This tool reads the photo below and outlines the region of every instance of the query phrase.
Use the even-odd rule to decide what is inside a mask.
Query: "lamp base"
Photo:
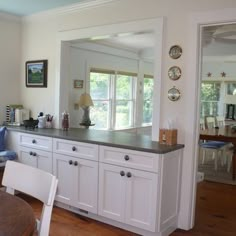
[[[82,108],[84,112],[81,123],[79,124],[83,126],[89,126],[87,127],[92,126],[95,124],[91,124],[90,115],[90,107],[88,106],[84,107],[82,107]]]

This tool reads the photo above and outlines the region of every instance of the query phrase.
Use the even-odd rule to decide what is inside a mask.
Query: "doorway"
[[[193,123],[186,127],[189,131],[195,133],[195,134],[192,140],[186,142],[190,144],[189,148],[192,148],[192,151],[194,159],[192,161],[193,168],[192,179],[192,188],[193,192],[192,203],[191,221],[190,223],[192,228],[194,226],[195,216],[196,193],[197,185],[196,179],[198,162],[198,146],[199,134],[200,102],[200,83],[201,73],[200,58],[202,52],[198,50],[201,48],[200,31],[202,26],[233,24],[236,20],[236,16],[235,11],[231,11],[234,9],[225,9],[225,10],[214,12],[207,12],[203,14],[194,14],[189,25],[189,38],[191,42],[189,45],[190,47],[188,53],[189,53],[190,65],[187,70],[188,76],[195,75],[190,79],[194,86],[186,86],[189,90],[189,94],[193,92],[193,88],[196,93],[194,97],[188,102],[187,106],[193,113],[189,115],[189,119],[192,119]],[[193,108],[191,110],[191,104],[195,104]]]

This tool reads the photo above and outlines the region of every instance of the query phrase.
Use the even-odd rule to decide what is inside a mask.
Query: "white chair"
[[[204,141],[199,144],[202,151],[202,164],[206,163],[205,162],[206,156],[207,151],[212,153],[212,158],[214,161],[214,169],[217,170],[218,168],[218,161],[219,157],[225,157],[226,153],[228,156],[228,148],[231,148],[232,145],[230,143],[218,141],[208,141],[204,142]],[[204,123],[204,127],[207,129],[213,129],[214,127],[218,127],[217,128],[225,125],[223,117],[206,116],[204,119]],[[225,159],[223,158],[221,158],[221,163],[222,165],[225,163]],[[200,123],[200,128],[203,127],[203,126],[201,123],[203,122],[201,118]],[[227,153],[226,151],[227,149]]]
[[[57,187],[58,181],[55,176],[49,173],[33,167],[27,165],[12,161],[7,161],[4,172],[2,183],[3,186],[6,186],[6,191],[9,193],[14,195],[15,190],[25,193],[34,197],[38,199],[44,203],[43,208],[41,215],[40,221],[37,219],[37,228],[38,236],[48,236],[49,232],[51,217],[52,209]]]

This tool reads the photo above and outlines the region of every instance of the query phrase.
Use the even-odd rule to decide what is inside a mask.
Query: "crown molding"
[[[80,3],[72,4],[67,6],[56,8],[50,10],[44,11],[34,14],[22,17],[22,19],[27,21],[29,19],[47,17],[61,15],[69,14],[92,8],[101,6],[112,2],[121,1],[119,0],[88,0]]]

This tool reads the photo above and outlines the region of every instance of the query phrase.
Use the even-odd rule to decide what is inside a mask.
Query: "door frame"
[[[180,219],[179,226],[186,229],[194,227],[195,215],[196,197],[197,183],[196,178],[197,174],[198,160],[198,144],[199,136],[200,128],[199,130],[200,107],[200,95],[201,73],[200,75],[201,67],[200,63],[201,47],[201,39],[200,41],[201,32],[200,30],[202,26],[221,24],[227,24],[236,22],[236,8],[229,8],[231,9],[226,9],[211,11],[197,13],[193,13],[189,15],[188,32],[188,43],[189,41],[185,64],[186,66],[186,78],[190,78],[188,82],[185,86],[186,96],[188,98],[186,102],[186,108],[189,112],[188,117],[189,122],[186,122],[186,129],[192,135],[192,139],[186,140],[185,144],[192,153],[193,158],[188,161],[186,167],[190,167],[190,173],[191,185],[189,194],[191,201],[191,208],[189,212],[189,221],[186,226],[186,221],[181,222],[185,218],[187,214],[182,219],[180,211]],[[183,196],[181,203],[185,199]]]

